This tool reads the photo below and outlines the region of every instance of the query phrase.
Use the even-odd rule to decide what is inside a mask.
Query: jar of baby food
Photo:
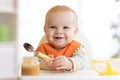
[[[23,61],[21,67],[21,72],[22,76],[36,76],[40,74],[40,65],[38,61],[38,57],[23,57]]]

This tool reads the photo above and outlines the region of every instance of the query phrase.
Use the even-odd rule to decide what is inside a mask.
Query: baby
[[[48,11],[46,15],[44,29],[45,35],[48,42],[46,43],[41,44],[36,50],[37,52],[41,52],[51,57],[51,59],[47,59],[42,62],[41,65],[41,69],[45,69],[67,71],[73,71],[82,70],[84,68],[85,62],[85,56],[82,50],[81,49],[81,44],[73,39],[78,32],[78,22],[76,13],[70,8],[66,6],[62,5],[57,5],[59,6],[55,6]]]

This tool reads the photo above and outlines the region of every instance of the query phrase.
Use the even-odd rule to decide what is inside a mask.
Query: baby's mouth
[[[63,39],[63,37],[53,37],[56,39]]]

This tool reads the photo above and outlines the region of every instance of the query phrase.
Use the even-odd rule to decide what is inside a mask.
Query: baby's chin
[[[55,46],[56,49],[62,49],[66,46]]]
[[[54,43],[50,43],[54,48],[58,49],[62,49],[71,43],[69,42],[52,42]]]
[[[54,45],[54,48],[58,49],[62,49],[68,45],[66,44],[62,44],[64,45]]]

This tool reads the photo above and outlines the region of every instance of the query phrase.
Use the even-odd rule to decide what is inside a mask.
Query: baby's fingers
[[[48,54],[49,57],[54,58],[54,55],[52,54]]]
[[[45,60],[45,64],[49,67],[53,67],[53,60]]]

